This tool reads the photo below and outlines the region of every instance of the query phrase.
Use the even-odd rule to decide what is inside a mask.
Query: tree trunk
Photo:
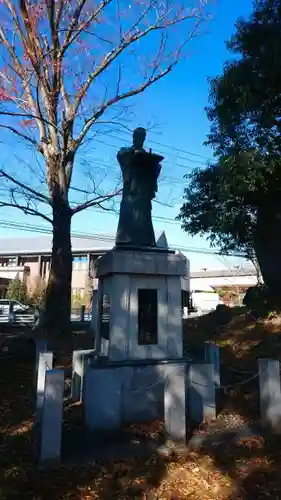
[[[67,202],[66,203],[62,199],[53,201],[53,241],[52,248],[51,265],[48,283],[46,292],[45,315],[45,322],[47,330],[51,330],[56,333],[65,332],[69,329],[70,324],[71,304],[71,290],[72,268],[71,233],[71,212]]]
[[[267,208],[258,209],[257,226],[254,238],[255,249],[256,255],[264,281],[268,288],[269,293],[281,307],[281,212],[274,209]]]

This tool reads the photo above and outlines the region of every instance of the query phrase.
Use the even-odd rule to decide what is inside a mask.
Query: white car
[[[29,308],[30,310],[29,306],[24,305],[18,301],[14,300],[2,299],[0,299],[0,314],[3,315],[8,315],[10,310],[10,304],[14,305],[13,306],[13,312],[18,313],[22,312],[24,313],[28,311]]]

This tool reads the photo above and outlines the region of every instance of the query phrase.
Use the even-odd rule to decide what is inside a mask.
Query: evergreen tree
[[[16,300],[22,303],[26,303],[27,301],[27,290],[25,282],[20,279],[18,275],[12,280],[10,281],[6,294],[6,298],[10,300]]]

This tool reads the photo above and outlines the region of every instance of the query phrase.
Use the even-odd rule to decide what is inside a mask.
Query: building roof
[[[248,267],[250,268],[242,269],[243,268],[225,270],[203,271],[195,272],[191,272],[190,275],[191,278],[208,278],[227,277],[231,277],[252,276],[256,276],[257,272],[254,268]]]
[[[0,239],[0,255],[33,254],[50,254],[52,245],[52,235],[50,234],[40,236],[4,238]],[[90,252],[103,253],[113,248],[115,237],[112,235],[102,235],[95,234],[83,237],[72,236],[72,252]],[[167,242],[166,236],[164,231],[159,232],[155,232],[157,246],[161,248],[166,248]]]

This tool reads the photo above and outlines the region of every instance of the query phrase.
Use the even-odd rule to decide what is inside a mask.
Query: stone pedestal
[[[143,251],[114,249],[98,259],[96,265],[96,276],[99,280],[97,317],[96,326],[96,349],[113,361],[118,361],[132,359],[152,359],[181,358],[183,353],[182,334],[181,289],[181,277],[186,275],[186,259],[183,255],[168,251],[150,250]]]

